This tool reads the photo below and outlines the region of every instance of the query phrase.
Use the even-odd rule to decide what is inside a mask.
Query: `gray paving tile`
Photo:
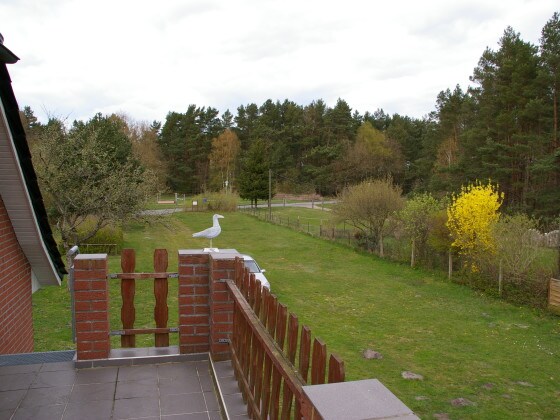
[[[53,371],[68,370],[66,371],[75,370],[75,366],[73,361],[68,361],[70,362],[61,362],[45,363],[41,365],[41,369],[39,370],[42,372]]]
[[[98,400],[96,401],[83,401],[76,403],[70,403],[68,404],[64,413],[63,420],[93,420],[110,419],[112,414],[113,400]]]
[[[22,407],[27,407],[44,406],[58,404],[65,404],[68,402],[73,386],[64,386],[62,387],[38,388],[29,390],[26,395],[21,404]]]
[[[219,381],[220,389],[223,395],[225,395],[236,394],[240,392],[237,381],[234,377],[227,377],[223,378],[220,378]]]
[[[52,420],[61,419],[63,414],[65,410],[65,404],[60,404],[58,405],[43,406],[27,407],[21,407],[17,410],[11,420]]]
[[[172,378],[166,378],[160,379],[159,384],[160,395],[183,394],[189,393],[202,392],[202,389],[197,376],[194,377],[174,379]]]
[[[241,394],[224,395],[223,397],[224,401],[227,411],[230,416],[234,416],[242,414],[247,414],[247,408],[243,401]]]
[[[116,382],[117,378],[117,374],[119,370],[117,367],[109,367],[105,368],[98,368],[84,369],[77,371],[76,379],[75,383],[78,384],[107,383],[110,382]]]
[[[0,410],[5,410],[9,409],[16,408],[22,399],[23,399],[27,392],[26,390],[12,390],[0,392]]]
[[[113,400],[115,395],[115,383],[109,384],[93,384],[75,385],[70,395],[70,403],[75,403],[91,401],[108,400]]]
[[[141,420],[160,420],[160,416],[159,415],[155,417],[142,417]]]
[[[191,362],[184,363],[179,363],[161,364],[157,366],[159,378],[174,378],[183,377],[198,376],[196,366]]]
[[[157,378],[157,369],[155,365],[145,365],[143,366],[131,366],[123,367],[119,368],[118,375],[118,382],[127,381],[136,381],[148,379]]]
[[[214,383],[212,377],[208,376],[201,376],[199,377],[200,385],[203,391],[214,391]]]
[[[20,373],[18,374],[11,374],[2,376],[0,382],[0,392],[3,391],[15,390],[28,389],[35,379],[37,375],[36,373]]]
[[[122,382],[118,382],[116,388],[115,399],[129,398],[146,397],[158,396],[158,387],[157,378],[153,378],[136,381]]]
[[[0,420],[29,419],[38,420],[47,419],[51,420],[70,419],[82,420],[115,419],[130,419],[155,420],[160,419],[215,420],[222,419],[208,360],[170,362],[148,365],[135,365],[76,369],[73,362],[63,362],[0,367]],[[225,380],[227,392],[236,393],[242,405],[230,362],[221,362],[220,373]],[[244,404],[241,409],[229,412],[233,415],[244,415],[246,411]]]
[[[0,420],[10,420],[15,410],[13,409],[6,410],[0,409]]]
[[[19,374],[23,373],[27,373],[38,372],[41,368],[41,364],[32,364],[30,365],[24,365],[4,366],[0,366],[0,375]]]
[[[73,385],[76,377],[76,373],[73,369],[72,371],[61,371],[43,372],[39,372],[36,377],[34,382],[32,383],[31,388],[37,388]]]
[[[200,413],[206,411],[206,406],[203,394],[201,393],[194,393],[192,394],[166,395],[161,395],[160,399],[161,413],[163,415]]]
[[[208,361],[201,361],[197,362],[193,362],[193,363],[196,367],[199,374],[200,375],[209,375],[210,373],[210,365]]]
[[[208,412],[209,411],[219,411],[220,407],[216,396],[213,392],[204,392],[203,394],[204,396]]]
[[[155,417],[142,417],[141,420],[160,420],[160,416],[159,415]]]
[[[115,400],[113,415],[113,419],[126,419],[150,417],[150,416],[159,418],[160,409],[159,406],[159,398],[157,396],[149,398],[146,397],[142,398],[135,398]]]
[[[218,362],[214,363],[214,367],[216,374],[218,378],[226,377],[234,375],[233,368],[230,361],[224,361],[222,362]]]
[[[214,411],[216,412],[208,412],[209,420],[222,420],[226,418],[223,415],[222,417],[222,413],[218,411]]]
[[[162,416],[161,419],[164,420],[208,420],[208,416],[207,413],[193,413],[191,414],[182,414],[174,415]]]

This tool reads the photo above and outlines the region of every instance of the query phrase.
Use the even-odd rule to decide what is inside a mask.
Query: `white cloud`
[[[217,107],[222,112],[250,102],[260,104],[268,98],[282,100],[287,98],[303,105],[321,97],[332,106],[340,96],[361,113],[382,108],[387,112],[420,117],[432,111],[438,93],[459,83],[464,87],[486,46],[494,48],[508,24],[520,32],[524,40],[537,43],[542,27],[555,11],[556,2],[547,0],[513,0],[506,2],[429,0],[425,2],[397,0],[382,3],[364,0],[330,1],[261,0],[219,1],[167,0],[156,3],[138,0],[84,2],[77,0],[4,0],[0,5],[5,45],[23,60],[9,68],[20,106],[30,105],[41,118],[45,118],[44,111],[85,120],[97,112],[126,112],[135,119],[163,120],[168,111],[184,111],[189,104]]]

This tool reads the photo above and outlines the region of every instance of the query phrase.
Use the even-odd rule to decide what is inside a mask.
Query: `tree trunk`
[[[450,249],[448,252],[448,279],[450,279],[452,278],[453,264],[453,259],[452,252]]]
[[[411,262],[410,264],[412,268],[415,266],[415,241],[416,240],[412,239],[411,250]]]
[[[499,266],[499,273],[498,280],[499,292],[499,296],[502,296],[502,291],[503,273],[503,269],[502,262],[500,259]]]
[[[384,252],[383,237],[382,233],[380,233],[379,244],[379,253],[381,258],[384,258]]]

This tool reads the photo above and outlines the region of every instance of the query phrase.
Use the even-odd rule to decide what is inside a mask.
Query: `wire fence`
[[[355,229],[348,225],[344,224],[342,228],[335,226],[327,222],[328,218],[308,218],[299,216],[295,217],[284,216],[274,213],[269,214],[268,210],[258,209],[259,208],[239,208],[238,211],[247,213],[261,220],[285,227],[317,237],[333,240],[345,243],[348,245],[357,247],[360,245],[357,234]]]
[[[419,266],[438,270],[447,274],[453,281],[479,289],[517,303],[527,303],[534,306],[545,306],[547,299],[547,293],[550,271],[546,269],[540,269],[526,273],[523,278],[504,285],[504,289],[497,285],[497,268],[493,266],[481,267],[479,272],[473,273],[468,271],[468,260],[448,250],[437,250],[425,244],[423,249],[416,249],[415,266]],[[359,231],[348,224],[334,225],[328,217],[322,218],[307,218],[299,216],[290,216],[271,213],[266,209],[250,208],[241,208],[237,210],[251,215],[261,220],[279,225],[320,238],[333,241],[357,249],[375,254],[389,260],[409,265],[411,261],[412,242],[407,237],[402,235],[398,229],[392,229],[383,236],[383,255],[379,253],[379,244],[369,243]]]

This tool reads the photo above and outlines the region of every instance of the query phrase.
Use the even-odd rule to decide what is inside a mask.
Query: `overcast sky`
[[[497,49],[497,43],[508,25],[520,32],[523,40],[537,44],[542,28],[555,11],[560,11],[558,0],[383,0],[158,0],[0,0],[0,31],[5,38],[4,45],[22,59],[9,68],[19,106],[30,105],[40,119],[45,122],[47,114],[70,119],[88,119],[96,113],[124,112],[136,120],[163,121],[169,111],[185,112],[189,104],[214,107],[222,112],[228,109],[235,115],[238,105],[254,102],[260,105],[267,99],[279,100],[290,99],[303,106],[320,97],[331,107],[340,97],[361,114],[381,108],[390,114],[396,113],[420,118],[434,109],[437,93],[458,84],[466,88],[473,70],[486,47]]]

